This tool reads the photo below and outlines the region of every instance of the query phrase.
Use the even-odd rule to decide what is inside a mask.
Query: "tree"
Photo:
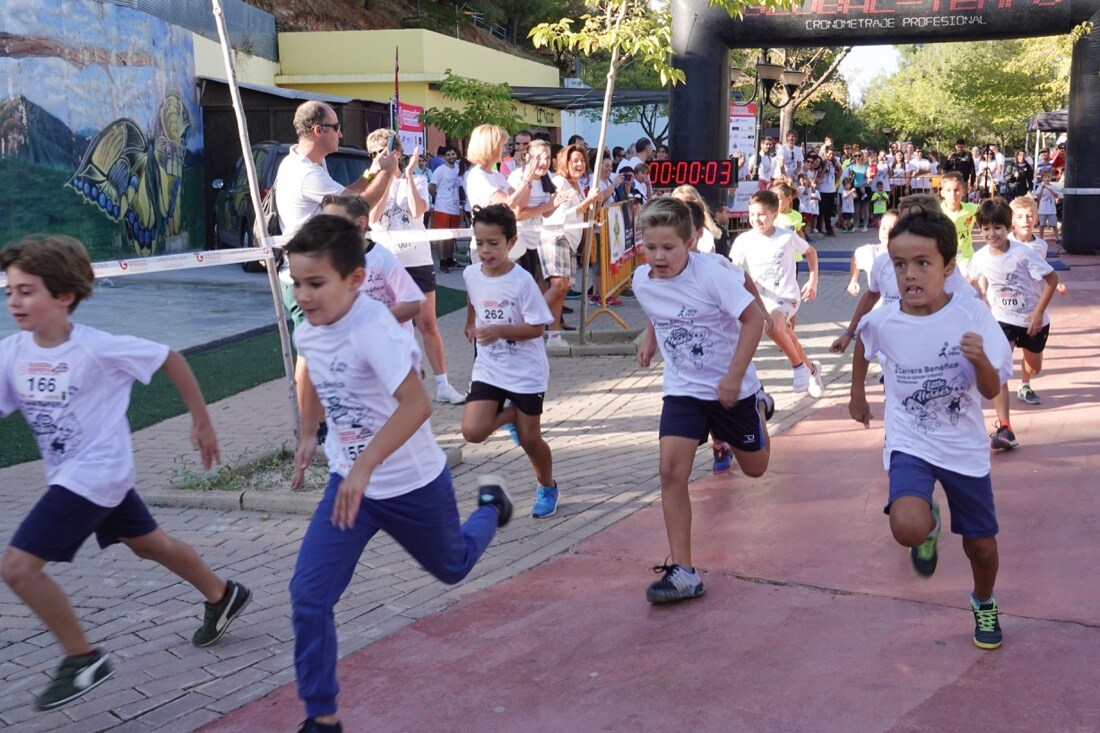
[[[611,111],[610,122],[614,124],[638,123],[649,138],[657,145],[664,143],[668,128],[668,103],[664,103],[614,107]],[[619,71],[616,78],[616,85],[635,90],[659,90],[663,88],[657,73],[651,66],[637,63],[627,63]],[[603,84],[609,69],[609,54],[601,54],[586,61],[579,76],[585,83],[597,88]],[[600,120],[600,112],[596,110],[585,110],[582,114],[594,121]],[[657,125],[663,120],[663,124]]]
[[[444,132],[449,138],[462,140],[464,150],[473,129],[482,124],[495,124],[513,133],[523,128],[524,122],[519,116],[511,95],[511,89],[507,83],[493,84],[453,74],[448,68],[439,89],[445,100],[464,105],[460,107],[427,108],[422,112],[420,118],[423,123],[435,126]]]

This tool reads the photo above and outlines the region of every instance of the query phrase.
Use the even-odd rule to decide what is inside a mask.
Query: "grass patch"
[[[269,381],[280,378],[284,375],[278,332],[273,331],[189,356],[188,361],[198,380],[208,405]],[[148,386],[135,383],[128,412],[131,429],[135,432],[186,412],[185,405],[172,384],[162,372],[158,372]],[[34,438],[21,414],[14,414],[0,420],[0,468],[38,459],[40,455]],[[441,316],[467,306],[465,291],[440,286],[437,290],[437,313]]]

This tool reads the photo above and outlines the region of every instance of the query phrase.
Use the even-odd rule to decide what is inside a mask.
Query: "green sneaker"
[[[999,623],[999,616],[996,601],[992,598],[988,601],[977,605],[971,599],[971,607],[976,623],[973,639],[973,644],[982,649],[991,650],[999,648],[1003,642],[1003,635]]]
[[[931,510],[936,522],[936,526],[925,541],[919,546],[910,549],[910,558],[912,567],[917,574],[923,577],[931,577],[937,568],[938,560],[937,543],[941,528],[939,506],[934,500],[931,505]]]
[[[113,676],[114,670],[107,655],[97,649],[90,654],[79,656],[68,656],[63,659],[47,689],[37,699],[37,708],[42,711],[54,709],[67,703],[85,694]]]
[[[230,624],[245,608],[251,600],[251,591],[242,585],[234,581],[227,581],[227,588],[225,596],[222,601],[217,604],[204,603],[205,611],[203,625],[193,634],[192,643],[198,647],[206,647],[217,641],[225,632]]]

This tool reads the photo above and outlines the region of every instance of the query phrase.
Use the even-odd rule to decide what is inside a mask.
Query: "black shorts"
[[[129,539],[143,536],[157,530],[157,525],[140,496],[132,488],[117,507],[102,507],[59,485],[51,485],[18,527],[11,541],[11,546],[46,561],[71,562],[82,544],[91,534],[95,533],[99,546],[105,548],[125,538]]]
[[[407,267],[406,270],[422,293],[428,293],[436,291],[436,275],[434,265],[426,265],[422,266]]]
[[[515,393],[493,385],[478,381],[472,381],[466,399],[466,403],[477,401],[495,401],[498,406],[498,413],[503,411],[506,400],[510,400],[520,412],[530,416],[540,416],[543,411],[544,393]]]
[[[998,322],[1009,343],[1014,347],[1019,347],[1033,353],[1042,353],[1045,348],[1049,334],[1049,324],[1043,327],[1039,333],[1034,336],[1028,334],[1027,328],[1008,323]]]
[[[752,395],[739,401],[732,409],[725,408],[718,400],[704,400],[687,396],[665,396],[660,422],[659,437],[672,436],[694,439],[703,445],[711,435],[715,440],[728,443],[734,449],[753,453],[763,449],[765,428],[758,410],[756,396]]]

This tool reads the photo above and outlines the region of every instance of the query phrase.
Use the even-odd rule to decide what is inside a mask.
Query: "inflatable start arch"
[[[795,11],[768,11],[758,6],[750,8],[742,20],[733,19],[725,10],[708,6],[707,0],[672,0],[674,65],[686,72],[686,84],[673,87],[670,93],[670,146],[681,159],[725,159],[728,147],[729,81],[728,54],[729,48],[808,47],[973,41],[1065,34],[1084,21],[1093,20],[1096,29],[1076,44],[1072,58],[1063,231],[1064,248],[1072,253],[1091,254],[1100,249],[1096,223],[1100,218],[1100,0],[807,0]],[[709,125],[698,123],[707,119],[715,121]]]

